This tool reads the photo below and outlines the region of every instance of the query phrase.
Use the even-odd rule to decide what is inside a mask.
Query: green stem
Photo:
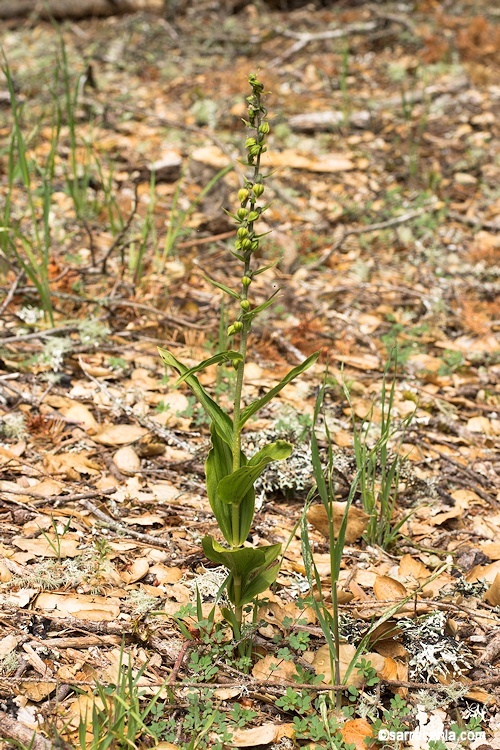
[[[232,450],[233,462],[233,472],[240,468],[241,448],[241,430],[238,425],[240,420],[242,392],[243,387],[245,363],[248,337],[250,326],[247,322],[244,322],[241,334],[239,351],[243,358],[238,365],[237,375],[234,398],[234,411],[233,420],[234,424],[233,428],[234,430]],[[235,502],[232,506],[232,519],[233,547],[242,546],[239,537],[240,515],[240,504]]]

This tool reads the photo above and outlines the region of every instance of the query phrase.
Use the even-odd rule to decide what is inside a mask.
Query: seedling
[[[266,110],[262,100],[264,85],[252,74],[248,79],[252,92],[247,98],[248,118],[244,123],[254,134],[245,141],[247,160],[243,163],[254,171],[238,192],[240,206],[235,214],[229,214],[238,226],[236,244],[231,253],[243,266],[240,288],[235,290],[213,279],[207,279],[239,304],[239,313],[228,329],[227,336],[239,339],[239,348],[222,351],[191,368],[186,367],[167,349],[159,349],[163,361],[179,373],[178,384],[185,381],[206,411],[211,422],[211,448],[205,466],[208,498],[221,532],[228,546],[222,545],[208,535],[202,541],[205,554],[212,561],[225,567],[229,571],[226,583],[227,595],[235,610],[223,609],[224,615],[231,625],[236,637],[240,637],[244,606],[250,603],[274,582],[278,573],[281,543],[257,548],[245,545],[253,520],[255,501],[254,483],[271,461],[287,459],[292,451],[292,444],[282,440],[270,443],[248,459],[241,450],[241,433],[246,423],[290,382],[313,364],[319,356],[317,352],[294,368],[275,386],[262,397],[244,407],[243,402],[244,375],[249,335],[255,316],[273,304],[277,291],[262,304],[254,306],[248,296],[254,277],[276,264],[256,268],[255,257],[262,235],[257,234],[255,226],[268,206],[258,204],[265,191],[265,177],[261,172],[261,156],[266,151],[265,139],[270,130]],[[236,372],[232,417],[219,406],[204,389],[195,374],[212,364],[231,364]]]

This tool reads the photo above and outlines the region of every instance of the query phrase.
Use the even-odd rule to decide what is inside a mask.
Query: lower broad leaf
[[[243,606],[253,601],[257,595],[263,592],[275,581],[279,571],[279,562],[278,558],[281,552],[281,543],[257,548],[243,547],[231,549],[218,544],[213,538],[208,536],[203,539],[202,543],[205,554],[212,562],[224,565],[230,572],[227,585],[228,596],[231,602],[237,606]],[[241,583],[241,591],[238,602],[236,600],[234,582],[238,578]]]

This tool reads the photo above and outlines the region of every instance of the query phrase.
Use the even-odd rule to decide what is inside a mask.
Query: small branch
[[[139,182],[136,182],[134,186],[134,196],[131,211],[126,222],[106,252],[102,261],[102,273],[106,275],[107,267],[107,261],[112,253],[120,244],[127,233],[130,227],[134,217],[136,215],[139,201],[138,188],[139,190]]]
[[[49,330],[39,331],[27,334],[9,337],[0,340],[0,345],[7,345],[11,343],[23,342],[28,340],[32,340],[40,338],[45,338],[60,333],[70,333],[78,330],[78,326],[63,326],[58,328],[53,328]]]
[[[5,299],[0,307],[0,316],[5,311],[12,300],[15,294],[17,288],[24,276],[24,271],[21,271],[15,279],[11,286],[7,295]]]
[[[40,734],[3,711],[0,711],[0,736],[5,739],[13,740],[23,746],[28,747],[32,750],[55,750],[56,746]]]
[[[281,55],[275,58],[269,63],[269,67],[275,67],[282,64],[286,60],[312,42],[342,38],[348,36],[358,33],[369,33],[375,30],[379,24],[373,21],[368,23],[355,24],[339,29],[332,29],[322,32],[314,34],[315,33],[294,32],[287,29],[281,29],[277,30],[278,34],[291,38],[298,40],[293,44]]]
[[[329,259],[342,245],[349,236],[363,234],[381,230],[402,224],[412,220],[424,214],[428,211],[439,210],[430,206],[424,206],[388,220],[364,226],[345,229],[340,236],[325,253],[323,253],[317,261],[307,266],[308,270],[314,270],[325,264]]]
[[[170,540],[160,538],[147,534],[136,532],[124,526],[103,512],[88,500],[83,500],[81,504],[108,527],[119,533],[120,536],[137,539],[150,545],[161,547],[166,547],[171,549],[172,545]]]
[[[79,363],[82,370],[88,379],[92,381],[110,400],[113,405],[129,417],[135,420],[143,427],[172,445],[174,445],[193,454],[196,453],[188,443],[178,438],[173,432],[168,430],[153,420],[146,417],[141,417],[134,412],[133,408],[115,398],[104,383],[96,378],[86,371],[83,361],[79,357]]]

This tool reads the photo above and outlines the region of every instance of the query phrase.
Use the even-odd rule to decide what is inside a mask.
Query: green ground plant
[[[407,430],[411,423],[415,413],[413,412],[398,422],[394,420],[393,412],[396,380],[395,376],[388,388],[387,379],[392,357],[384,371],[381,395],[381,423],[375,441],[371,433],[373,407],[366,416],[361,427],[356,422],[353,415],[353,425],[354,449],[357,471],[357,483],[364,511],[370,516],[364,537],[369,545],[378,545],[384,549],[389,549],[395,542],[405,521],[413,511],[395,521],[402,457],[399,452]],[[354,414],[349,389],[345,387],[344,392]]]
[[[292,451],[292,444],[282,440],[270,443],[248,459],[241,450],[241,433],[246,423],[290,382],[314,363],[319,355],[315,353],[289,372],[278,384],[259,399],[245,407],[243,403],[244,374],[250,330],[255,317],[273,303],[276,293],[261,304],[253,306],[248,295],[254,278],[271,266],[256,267],[254,259],[262,236],[256,233],[256,224],[268,206],[258,204],[265,191],[265,177],[261,172],[261,155],[266,150],[265,139],[271,128],[266,118],[267,110],[262,101],[264,86],[253,74],[249,79],[252,92],[247,98],[249,119],[244,121],[253,134],[245,142],[247,157],[245,164],[254,171],[238,193],[240,207],[235,214],[229,214],[238,225],[236,246],[231,252],[234,258],[243,264],[240,289],[235,290],[213,279],[208,280],[239,304],[239,314],[227,331],[228,337],[239,337],[239,349],[225,350],[190,368],[179,362],[171,352],[165,349],[159,350],[164,363],[179,373],[178,384],[186,382],[206,411],[211,421],[211,448],[206,463],[206,482],[209,501],[227,546],[222,545],[208,535],[203,540],[203,549],[208,559],[228,569],[227,596],[235,609],[224,608],[224,613],[238,639],[243,619],[243,607],[251,603],[275,581],[278,572],[281,544],[254,547],[244,546],[253,521],[255,502],[254,483],[271,461],[287,459]],[[232,364],[236,372],[232,419],[209,395],[196,377],[196,373],[211,365]]]
[[[60,135],[61,121],[58,113],[53,113],[51,126],[52,132],[50,149],[44,164],[38,164],[29,156],[29,148],[32,134],[24,136],[22,120],[22,110],[17,98],[9,64],[4,56],[3,72],[6,78],[12,112],[13,124],[8,153],[8,186],[1,218],[0,235],[0,248],[6,257],[14,259],[37,290],[42,308],[50,324],[54,325],[52,302],[49,281],[49,267],[51,243],[50,211],[55,169],[55,159]],[[26,215],[31,226],[29,230],[23,227],[23,216],[15,216],[13,210],[14,193],[16,184],[20,179],[28,200]]]

